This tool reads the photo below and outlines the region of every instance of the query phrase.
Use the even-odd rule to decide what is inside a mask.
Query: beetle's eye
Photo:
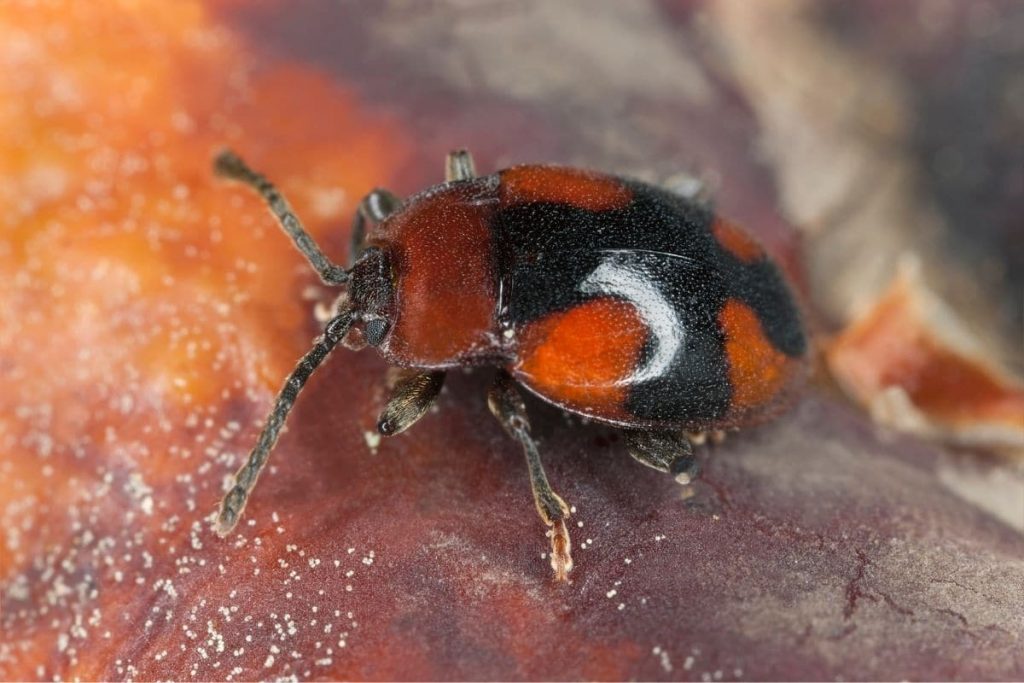
[[[388,330],[388,322],[383,318],[372,318],[365,323],[364,336],[367,344],[373,346],[378,346],[383,340]]]

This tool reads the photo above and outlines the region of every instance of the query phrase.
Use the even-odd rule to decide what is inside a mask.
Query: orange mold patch
[[[296,65],[264,63],[212,16],[206,4],[184,0],[166,3],[5,3],[0,18],[0,130],[0,227],[0,384],[0,501],[0,526],[13,531],[0,536],[0,577],[5,603],[0,614],[0,679],[184,678],[189,669],[161,670],[158,656],[146,675],[128,653],[138,637],[157,642],[155,620],[168,624],[186,595],[173,588],[189,567],[198,568],[200,547],[214,548],[202,522],[221,494],[220,482],[252,444],[259,421],[284,376],[316,331],[300,292],[316,279],[251,192],[214,179],[210,159],[221,146],[231,145],[280,184],[310,229],[339,259],[345,224],[361,194],[389,178],[404,158],[403,133],[323,75]],[[223,679],[230,671],[197,668],[192,675]]]
[[[503,203],[514,204],[537,202],[548,202],[568,204],[581,209],[601,211],[623,208],[632,200],[632,192],[616,178],[578,169],[548,166],[536,166],[526,165],[512,168],[501,172],[501,198]]]

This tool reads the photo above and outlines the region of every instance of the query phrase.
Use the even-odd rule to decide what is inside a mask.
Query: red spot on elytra
[[[611,298],[599,298],[564,311],[551,314],[525,328],[522,335],[520,350],[521,363],[517,369],[518,378],[536,391],[581,412],[610,419],[622,418],[628,378],[634,370],[647,335],[647,329],[632,304]]]
[[[503,203],[512,204],[536,202],[564,203],[584,210],[599,211],[623,208],[632,200],[632,192],[619,180],[609,176],[579,169],[548,166],[531,166],[512,167],[501,173],[501,198]]]
[[[722,247],[742,262],[749,263],[757,261],[764,257],[764,252],[760,244],[746,232],[734,224],[721,218],[716,218],[712,226],[712,231],[715,238]]]

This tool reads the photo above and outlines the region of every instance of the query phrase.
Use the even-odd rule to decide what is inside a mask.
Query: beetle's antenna
[[[222,501],[216,525],[216,533],[224,538],[236,525],[246,504],[248,497],[278,438],[281,429],[298,395],[308,379],[346,334],[356,317],[356,313],[350,309],[341,312],[328,322],[322,335],[318,337],[313,346],[302,358],[289,376],[276,398],[274,406],[267,419],[256,445],[245,462],[236,473],[234,486],[226,495]]]
[[[246,184],[261,195],[285,232],[291,237],[295,245],[306,258],[325,284],[333,286],[345,283],[349,278],[347,271],[342,267],[330,261],[304,227],[285,198],[265,176],[253,170],[238,156],[230,150],[224,150],[217,155],[214,164],[216,175]]]

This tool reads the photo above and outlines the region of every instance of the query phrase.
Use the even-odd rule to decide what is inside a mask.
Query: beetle
[[[487,365],[498,369],[487,399],[490,410],[525,453],[534,501],[551,539],[550,561],[557,580],[566,580],[573,564],[566,521],[571,509],[549,485],[518,386],[559,408],[623,430],[628,451],[638,461],[688,483],[699,473],[688,434],[742,427],[774,415],[805,373],[807,341],[797,304],[782,274],[757,241],[696,197],[637,181],[571,167],[524,164],[479,177],[466,150],[449,153],[445,166],[446,181],[401,201],[388,190],[375,189],[361,201],[354,218],[347,269],[327,259],[275,186],[227,149],[215,159],[215,173],[254,188],[326,285],[345,287],[322,334],[288,377],[254,447],[221,504],[215,529],[222,538],[234,528],[294,403],[307,379],[339,343],[356,348],[374,346],[390,365],[405,368],[376,425],[385,437],[400,433],[421,418],[440,393],[447,370]]]

